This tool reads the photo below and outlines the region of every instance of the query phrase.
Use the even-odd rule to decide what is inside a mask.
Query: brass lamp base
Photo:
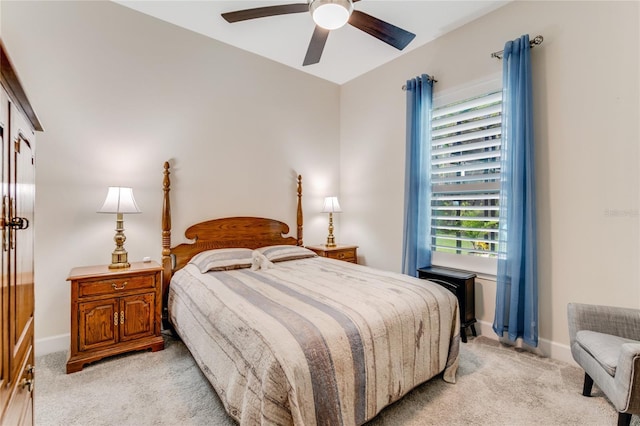
[[[107,267],[110,269],[121,269],[128,268],[132,265],[128,262],[128,255],[126,251],[123,253],[116,253],[115,250],[112,254],[112,263]]]
[[[108,266],[109,269],[125,269],[130,267],[131,266],[130,263],[113,263]]]
[[[334,228],[333,223],[333,219],[331,211],[329,214],[329,225],[328,229],[329,233],[327,237],[327,241],[325,245],[327,247],[331,248],[336,247],[335,239],[333,233]]]
[[[123,221],[123,217],[122,213],[118,213],[116,221],[116,233],[114,237],[114,240],[116,244],[116,247],[112,253],[112,262],[108,268],[111,269],[120,269],[129,268],[130,264],[128,261],[128,254],[123,245],[126,239],[124,232]]]

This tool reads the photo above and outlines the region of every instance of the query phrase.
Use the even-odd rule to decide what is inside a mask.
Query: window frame
[[[484,95],[488,93],[502,90],[502,79],[501,72],[463,85],[450,88],[446,88],[441,91],[435,92],[432,106],[434,110],[445,105]],[[497,257],[487,257],[441,252],[432,250],[432,265],[466,270],[490,277],[495,277],[497,273]],[[431,234],[427,237],[431,240]]]

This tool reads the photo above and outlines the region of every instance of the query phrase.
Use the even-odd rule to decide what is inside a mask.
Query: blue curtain
[[[511,342],[521,337],[527,345],[538,347],[538,302],[536,220],[534,157],[533,111],[529,35],[525,35],[505,44],[503,60],[503,106],[501,178],[499,243],[496,306],[493,328],[500,338],[506,333]]]
[[[402,270],[405,274],[416,276],[418,267],[431,266],[430,233],[431,212],[430,205],[430,178],[431,136],[432,80],[427,74],[422,75],[407,81],[406,86],[407,117],[406,126],[405,195]]]

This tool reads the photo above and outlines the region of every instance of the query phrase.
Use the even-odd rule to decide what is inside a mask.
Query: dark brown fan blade
[[[306,55],[303,62],[303,66],[319,63],[326,42],[330,31],[316,25],[310,42],[308,48]]]
[[[393,25],[360,11],[354,10],[352,13],[348,22],[353,26],[400,50],[404,49],[415,37],[415,34]]]
[[[308,3],[295,3],[297,4],[292,4],[269,6],[223,13],[221,15],[226,21],[232,23],[247,20],[272,16],[296,13],[307,12],[309,11],[309,7]]]

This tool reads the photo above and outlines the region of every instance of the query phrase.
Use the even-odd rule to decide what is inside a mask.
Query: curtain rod
[[[542,44],[542,43],[544,39],[542,35],[538,35],[531,40],[530,39],[529,45],[530,43],[530,48],[533,48],[538,45]],[[491,57],[493,58],[502,59],[502,56],[504,52],[504,50],[503,50],[491,53]],[[433,77],[429,77],[429,81],[436,84],[437,80]],[[407,88],[406,85],[403,85],[402,88],[403,91],[406,91]]]
[[[530,48],[534,48],[537,44],[538,45],[542,44],[543,40],[543,36],[539,35],[536,36],[536,37],[529,42]],[[504,50],[502,50],[495,52],[491,53],[491,58],[493,58],[502,59],[503,57]]]
[[[439,82],[433,76],[429,76],[427,80],[430,82],[435,83]],[[407,86],[405,85],[403,85],[402,88],[403,91],[405,91],[407,90]]]

